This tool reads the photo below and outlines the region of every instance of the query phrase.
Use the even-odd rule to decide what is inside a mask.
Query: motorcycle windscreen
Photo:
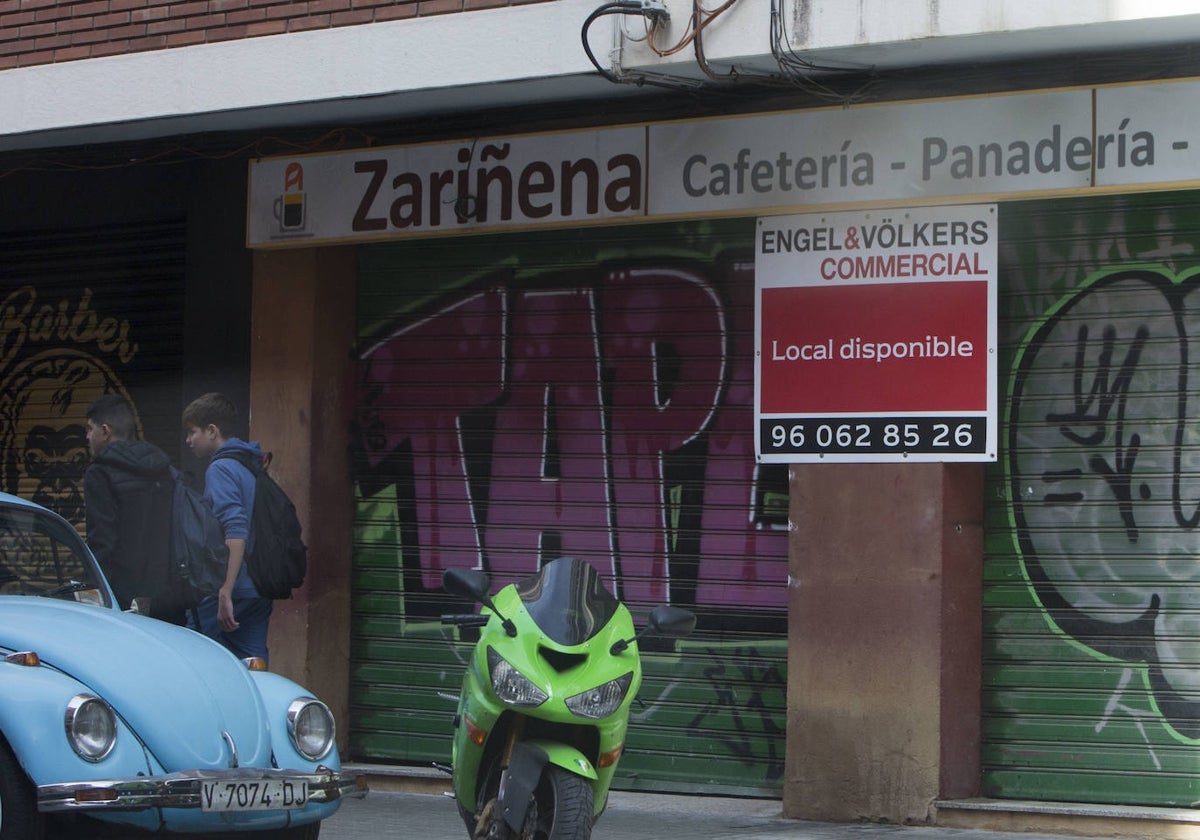
[[[554,642],[570,646],[581,644],[597,634],[608,622],[616,612],[619,602],[606,588],[598,572],[587,562],[568,557],[562,557],[548,563],[535,575],[516,583],[516,589],[529,615],[541,630]]]

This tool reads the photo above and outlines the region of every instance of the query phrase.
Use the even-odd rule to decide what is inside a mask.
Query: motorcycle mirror
[[[489,609],[499,617],[507,635],[514,638],[517,634],[516,626],[511,620],[503,616],[496,608],[489,594],[490,578],[485,572],[476,569],[448,568],[443,573],[443,586],[450,594],[473,599]]]
[[[647,626],[631,640],[617,640],[610,649],[610,654],[616,656],[628,649],[630,643],[647,635],[655,634],[670,638],[682,638],[693,633],[697,620],[694,613],[680,608],[665,605],[654,608],[649,614]]]
[[[486,573],[476,569],[448,568],[443,573],[443,587],[452,594],[482,603],[490,599],[488,594],[490,586],[490,579]]]
[[[649,628],[655,633],[670,638],[682,638],[692,634],[697,621],[695,614],[687,610],[675,607],[663,605],[655,608],[650,613],[648,619]]]

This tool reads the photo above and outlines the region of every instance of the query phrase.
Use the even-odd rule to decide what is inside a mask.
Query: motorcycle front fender
[[[577,749],[565,743],[546,739],[532,739],[525,742],[543,751],[548,756],[548,763],[558,766],[574,774],[594,781],[598,780],[598,774],[591,762]]]
[[[505,822],[511,830],[519,835],[523,829],[527,808],[546,765],[551,764],[595,782],[598,776],[590,761],[578,750],[564,743],[543,739],[515,743],[508,767],[504,772],[497,804]]]

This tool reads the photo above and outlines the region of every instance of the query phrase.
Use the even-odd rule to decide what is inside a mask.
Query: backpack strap
[[[261,461],[255,459],[250,454],[243,451],[226,451],[217,453],[212,456],[212,460],[228,459],[233,460],[241,464],[256,476],[260,473],[265,472],[271,461],[272,453],[268,452],[263,455]]]

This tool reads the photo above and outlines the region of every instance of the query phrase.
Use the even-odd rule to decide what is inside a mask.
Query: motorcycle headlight
[[[288,731],[298,751],[307,758],[313,761],[317,761],[325,757],[331,750],[335,737],[335,725],[333,715],[325,704],[315,699],[306,697],[295,700],[290,704],[287,713]]]
[[[581,717],[592,719],[603,719],[614,713],[623,701],[632,681],[633,673],[629,673],[589,690],[567,698],[564,703],[572,713]]]
[[[116,717],[110,706],[104,701],[90,694],[78,694],[67,705],[64,722],[67,736],[72,747],[79,756],[89,762],[99,762],[109,754],[115,745],[117,734]]]
[[[510,705],[521,707],[535,707],[542,704],[548,699],[548,695],[540,689],[493,649],[489,647],[487,651],[488,665],[494,692],[500,700]]]

